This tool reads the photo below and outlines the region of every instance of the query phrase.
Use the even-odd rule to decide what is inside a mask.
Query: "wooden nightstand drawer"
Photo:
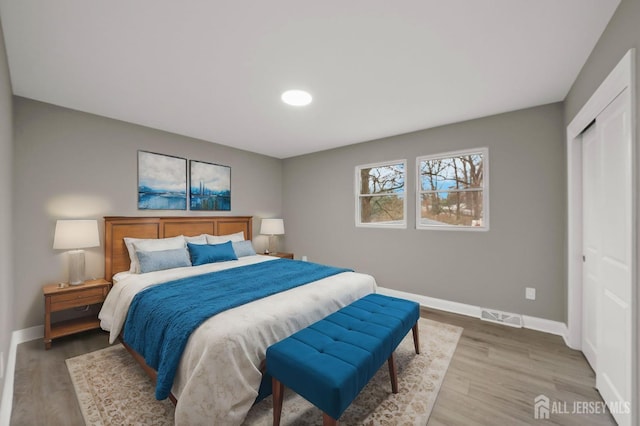
[[[92,305],[90,304],[102,303],[104,300],[103,290],[99,289],[92,289],[91,291],[87,291],[76,293],[70,293],[62,295],[55,295],[51,296],[51,311],[54,312],[79,306]]]
[[[65,293],[51,295],[51,300],[52,308],[58,304],[67,305],[70,303],[74,306],[98,303],[102,302],[104,298],[104,292],[102,288],[92,288],[90,289],[85,289],[81,291],[72,291]],[[88,302],[82,302],[84,301],[90,301]]]
[[[294,259],[294,255],[293,253],[281,252],[271,252],[273,253],[265,254],[265,255],[282,258],[290,259]]]

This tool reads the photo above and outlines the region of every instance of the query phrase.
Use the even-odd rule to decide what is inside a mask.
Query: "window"
[[[389,162],[357,166],[355,179],[356,203],[356,226],[395,228],[406,228],[406,205],[405,188],[406,160],[398,160]]]
[[[437,229],[488,230],[489,225],[488,216],[488,151],[485,147],[473,150],[453,152],[429,156],[419,157],[417,161],[418,178],[417,187],[417,209],[416,216],[418,229]]]

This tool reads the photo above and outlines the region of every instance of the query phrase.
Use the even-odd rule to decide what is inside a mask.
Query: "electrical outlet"
[[[525,290],[525,298],[529,300],[535,300],[536,298],[536,290],[535,288],[527,287]]]

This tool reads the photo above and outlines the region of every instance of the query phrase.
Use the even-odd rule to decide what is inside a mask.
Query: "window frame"
[[[408,193],[407,188],[407,175],[408,177],[407,162],[406,158],[397,160],[384,161],[360,165],[355,166],[354,195],[355,193],[355,223],[356,227],[386,229],[407,229],[407,198]],[[391,224],[382,222],[361,222],[360,199],[362,195],[360,192],[361,184],[360,175],[360,171],[365,168],[371,168],[388,166],[402,164],[404,168],[404,180],[403,203],[403,218],[401,223],[395,223]],[[378,195],[368,195],[371,197],[387,195],[390,194],[380,194]]]
[[[416,158],[416,195],[415,199],[416,203],[416,229],[423,230],[458,231],[483,232],[489,231],[490,227],[489,214],[489,151],[487,147],[481,147],[421,156]],[[421,224],[421,209],[422,205],[421,200],[423,194],[428,193],[433,193],[433,190],[422,191],[422,187],[420,163],[426,160],[446,159],[475,154],[480,154],[483,158],[483,182],[481,191],[483,195],[482,199],[483,207],[483,226],[437,225],[427,225]],[[448,190],[446,191],[436,191],[439,192],[469,192],[469,190]]]

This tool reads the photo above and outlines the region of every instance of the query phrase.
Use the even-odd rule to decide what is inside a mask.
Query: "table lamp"
[[[58,220],[56,224],[53,247],[55,249],[68,250],[69,260],[69,285],[78,285],[84,283],[85,279],[85,257],[84,248],[95,247],[100,245],[97,220]]]
[[[269,240],[268,249],[265,250],[265,254],[273,253],[277,252],[277,241],[275,241],[275,235],[281,235],[285,234],[284,229],[283,219],[262,219],[260,233],[264,235],[269,235]]]

